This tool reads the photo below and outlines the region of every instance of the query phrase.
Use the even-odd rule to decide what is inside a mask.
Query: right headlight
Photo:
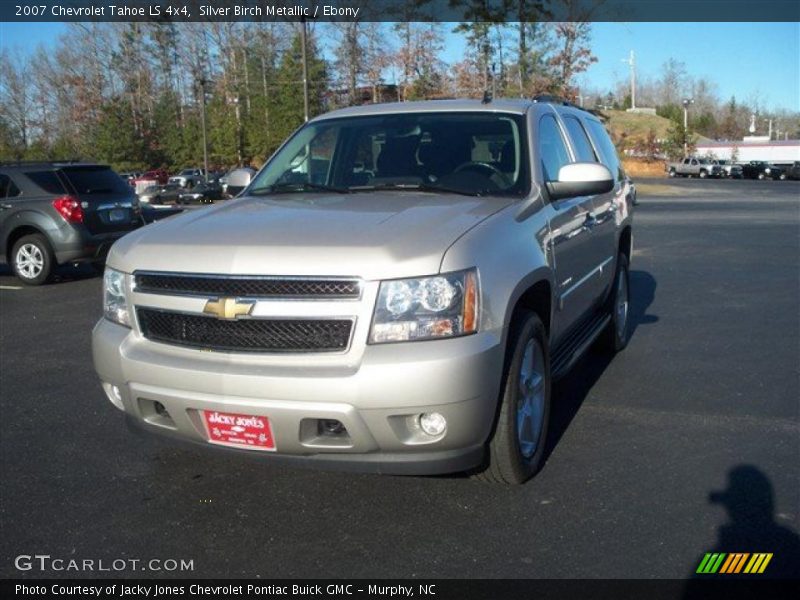
[[[104,269],[103,302],[103,311],[106,318],[116,323],[127,327],[131,327],[131,321],[125,292],[126,288],[125,281],[125,274],[108,267]]]
[[[381,282],[371,328],[369,342],[373,344],[454,337],[477,332],[479,308],[479,293],[477,272],[475,268],[462,271],[419,278],[392,280]]]

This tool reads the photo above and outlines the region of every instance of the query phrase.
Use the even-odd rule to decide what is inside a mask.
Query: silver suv
[[[104,315],[93,331],[94,363],[109,400],[140,428],[203,444],[264,455],[273,460],[400,474],[425,474],[472,471],[489,480],[521,484],[542,465],[550,410],[551,381],[564,374],[598,337],[613,352],[625,347],[628,337],[628,269],[632,246],[630,186],[602,123],[591,113],[554,100],[481,102],[462,100],[377,105],[339,110],[311,120],[288,139],[235,201],[157,222],[116,242],[109,255],[104,280]]]

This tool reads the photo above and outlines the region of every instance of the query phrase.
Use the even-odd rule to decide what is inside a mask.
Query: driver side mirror
[[[614,187],[614,178],[608,168],[598,163],[583,162],[564,165],[559,169],[558,180],[546,183],[549,196],[552,201],[575,197],[601,194],[611,191]]]

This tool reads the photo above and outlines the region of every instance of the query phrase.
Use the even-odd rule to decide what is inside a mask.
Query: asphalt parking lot
[[[135,436],[125,428],[120,414],[104,397],[91,365],[90,332],[101,311],[101,280],[88,270],[62,268],[57,284],[22,290],[4,265],[0,275],[0,577],[25,575],[14,568],[14,556],[39,553],[67,559],[170,558],[194,560],[194,571],[175,575],[209,577],[514,577],[683,578],[691,575],[705,552],[774,552],[770,575],[797,573],[800,523],[800,408],[800,186],[797,182],[678,180],[640,181],[631,276],[635,330],[628,350],[611,360],[591,352],[555,390],[548,461],[538,478],[521,487],[508,488],[479,483],[464,477],[393,477],[298,470]],[[165,575],[124,572],[111,575]],[[28,575],[65,575],[53,571]]]

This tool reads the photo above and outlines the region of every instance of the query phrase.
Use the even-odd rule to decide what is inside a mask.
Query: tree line
[[[304,119],[302,49],[299,22],[240,23],[72,23],[54,44],[26,54],[0,49],[0,159],[45,159],[90,158],[109,163],[121,171],[161,166],[171,169],[202,163],[201,108],[204,102],[210,164],[219,167],[248,164],[260,165]],[[592,50],[590,22],[550,23],[531,21],[500,23],[479,20],[455,24],[413,22],[413,1],[404,23],[359,22],[308,24],[306,47],[310,116],[335,108],[369,102],[482,96],[487,89],[496,97],[528,97],[544,93],[562,96],[591,108],[624,108],[631,103],[624,81],[615,82],[606,90],[580,86],[581,76],[597,59]],[[690,129],[708,137],[738,139],[745,133],[752,111],[767,115],[757,101],[719,100],[713,81],[688,77],[685,65],[669,60],[656,78],[643,78],[637,93],[637,104],[657,107],[659,113],[682,125],[681,99],[686,94],[695,98]],[[451,30],[465,37],[465,52],[454,61],[445,59],[446,34]],[[775,128],[797,135],[797,113],[774,114]]]

